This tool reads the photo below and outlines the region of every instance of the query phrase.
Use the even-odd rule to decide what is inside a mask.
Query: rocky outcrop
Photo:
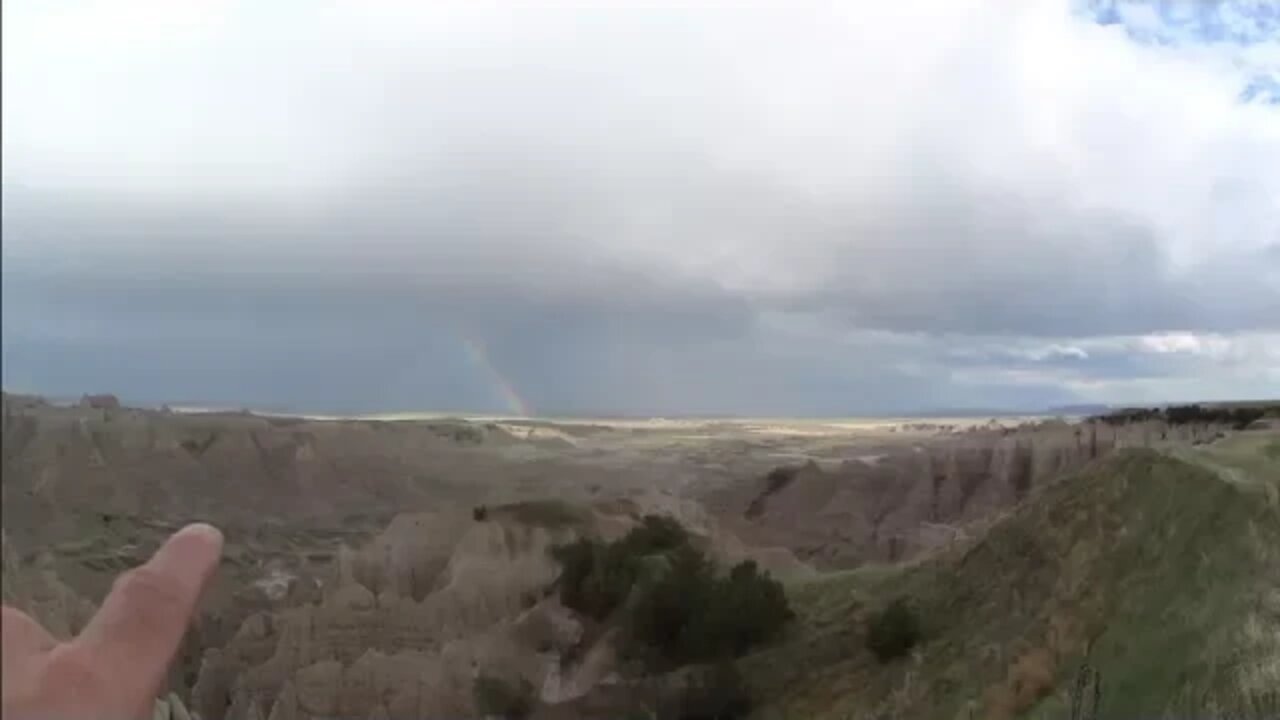
[[[268,718],[378,717],[471,716],[472,675],[481,668],[522,678],[539,688],[559,666],[561,654],[578,642],[583,631],[571,614],[543,595],[559,571],[548,549],[572,537],[573,530],[548,528],[495,519],[479,522],[445,513],[422,513],[399,516],[364,548],[341,551],[321,602],[248,617],[224,648],[205,653],[192,694],[192,704],[205,719],[247,720],[257,713]]]
[[[26,612],[56,638],[65,639],[72,637],[86,625],[97,607],[65,583],[59,575],[54,556],[48,552],[38,553],[30,565],[23,562],[20,552],[8,538],[0,534],[0,552],[3,556],[3,600],[5,604]]]
[[[759,551],[733,542],[696,503],[651,495],[620,503],[605,503],[583,515],[585,525],[548,526],[519,521],[519,513],[493,511],[482,521],[446,513],[419,513],[400,515],[364,547],[340,551],[321,602],[249,616],[225,647],[205,653],[190,704],[206,719],[316,720],[332,717],[474,717],[473,684],[478,673],[530,684],[544,704],[570,703],[584,697],[617,674],[612,634],[589,638],[579,617],[562,606],[548,590],[559,571],[548,550],[579,535],[619,536],[646,512],[665,511],[681,517],[721,561],[760,558]],[[794,576],[808,570],[785,550],[775,550],[766,563]]]
[[[826,567],[852,567],[863,563],[904,560],[964,536],[967,525],[1013,505],[1039,487],[1119,448],[1189,440],[1186,430],[1143,424],[1115,427],[1098,423],[1081,425],[1054,422],[1018,428],[985,429],[953,435],[877,457],[875,463],[856,458],[829,469],[814,463],[779,468],[761,478],[747,493],[735,487],[722,493],[720,504],[729,510],[720,516],[730,530],[755,544],[773,544],[793,549],[801,559]]]
[[[396,596],[421,601],[432,591],[448,567],[454,551],[473,523],[470,517],[460,512],[435,511],[397,515],[385,530],[358,553],[353,553],[349,558],[351,578],[378,594],[388,589]]]

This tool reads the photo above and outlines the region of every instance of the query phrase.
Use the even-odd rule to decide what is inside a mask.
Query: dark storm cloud
[[[729,208],[696,202],[716,195],[709,181],[706,194],[673,200],[672,233],[691,234],[708,227],[734,238],[735,262],[774,266],[784,282],[717,281],[636,249],[602,247],[585,238],[592,221],[567,203],[493,203],[487,187],[473,196],[458,189],[417,196],[416,205],[398,205],[385,197],[299,220],[269,209],[236,206],[130,207],[128,202],[69,203],[30,194],[7,202],[6,232],[45,240],[11,253],[11,260],[37,291],[53,303],[76,299],[198,309],[220,303],[261,304],[263,317],[271,317],[275,306],[334,308],[354,316],[390,302],[455,316],[460,323],[498,333],[589,330],[676,339],[741,334],[754,313],[778,309],[815,314],[847,327],[887,331],[1055,337],[1182,331],[1260,331],[1280,328],[1280,290],[1271,248],[1225,252],[1187,271],[1174,268],[1154,231],[1112,213],[1083,213],[1010,195],[982,195],[949,183],[922,190],[908,203],[867,208],[805,204],[779,188],[774,194],[733,187],[751,201]],[[63,267],[78,256],[79,271]]]
[[[468,363],[463,342],[482,341],[499,371],[538,408],[558,412],[642,412],[841,413],[841,407],[890,412],[916,407],[1056,404],[1073,399],[1053,379],[1147,377],[1178,368],[1124,351],[1085,358],[997,351],[964,359],[944,350],[965,346],[965,336],[1056,338],[1141,333],[1173,329],[1266,329],[1280,315],[1257,311],[1277,296],[1257,273],[1208,272],[1193,293],[1172,279],[1151,234],[1117,221],[1046,223],[1042,213],[1005,202],[950,201],[914,220],[885,209],[875,225],[831,222],[836,212],[795,214],[763,197],[731,221],[793,238],[785,251],[771,250],[779,266],[808,274],[796,288],[726,286],[704,276],[575,243],[572,218],[476,214],[457,198],[377,219],[374,207],[327,214],[323,223],[261,212],[190,207],[144,212],[121,203],[61,203],[44,198],[7,204],[7,228],[49,240],[6,253],[4,288],[7,365],[30,369],[32,385],[77,391],[85,364],[99,368],[113,388],[144,402],[183,399],[345,411],[434,407],[501,411],[484,370]],[[950,387],[947,372],[971,367],[1018,373],[1050,367],[1066,371],[1036,384],[1001,385],[999,372]],[[886,351],[883,338],[850,349],[828,341],[848,329],[933,338]],[[778,310],[819,323],[809,334],[789,335],[758,320]],[[72,224],[32,206],[64,209]],[[926,372],[896,369],[905,360]],[[317,399],[306,388],[326,387]]]
[[[415,232],[479,241],[398,248],[374,234],[366,247],[325,243],[347,231],[345,221],[334,227],[297,226],[284,219],[245,214],[237,225],[225,213],[184,211],[175,216],[113,218],[76,206],[72,228],[50,216],[34,219],[10,203],[15,227],[77,246],[78,253],[40,245],[5,253],[3,290],[6,382],[74,395],[90,376],[135,401],[182,400],[347,411],[435,408],[510,411],[494,393],[492,371],[469,357],[468,342],[485,346],[495,369],[536,407],[548,411],[628,409],[653,401],[653,382],[669,389],[681,380],[650,375],[648,386],[625,380],[646,372],[645,347],[679,354],[690,345],[740,340],[750,332],[753,317],[746,301],[706,280],[543,242],[525,242],[522,234],[495,240],[488,222],[470,228],[419,222]],[[667,412],[699,395],[672,391],[666,402]],[[127,240],[100,247],[92,239],[117,235]]]
[[[1234,332],[1280,329],[1280,283],[1266,251],[1229,251],[1190,270],[1175,268],[1152,230],[1113,214],[1083,214],[1047,203],[1032,204],[1013,196],[976,196],[960,191],[939,201],[919,197],[911,207],[883,208],[874,224],[853,222],[839,232],[848,242],[830,236],[814,239],[810,252],[822,255],[822,267],[815,267],[816,287],[779,299],[793,307],[826,314],[855,326],[898,331],[1046,337],[1131,334],[1178,330]]]

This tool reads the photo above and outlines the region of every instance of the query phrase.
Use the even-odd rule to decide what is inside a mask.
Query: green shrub
[[[917,644],[921,637],[920,623],[915,613],[904,598],[898,598],[883,610],[870,618],[866,640],[866,645],[883,664],[906,654]]]
[[[670,566],[639,599],[632,611],[627,630],[631,654],[640,657],[653,666],[668,664],[681,665],[698,655],[697,649],[706,649],[712,633],[705,622],[714,589],[714,573],[705,557],[695,549],[685,546],[670,556]]]
[[[626,568],[610,564],[605,558],[606,548],[599,543],[583,538],[569,544],[553,548],[553,556],[561,563],[562,571],[559,579],[560,599],[565,606],[599,620],[604,619],[618,606],[633,582],[629,576],[624,577]]]
[[[689,543],[689,534],[675,519],[665,516],[647,515],[642,520],[642,524],[628,532],[617,544],[623,554],[635,556],[644,556],[673,550]]]
[[[553,550],[553,556],[563,565],[559,582],[561,602],[566,606],[599,620],[606,618],[625,600],[643,569],[644,559],[688,545],[688,535],[676,521],[666,517],[646,516],[641,524],[618,541],[604,544],[583,538]]]
[[[769,639],[788,621],[794,617],[781,584],[766,573],[760,571],[755,561],[748,560],[738,564],[731,570],[727,579],[717,583],[708,619],[717,629],[717,642],[732,655],[740,655],[753,646]]]
[[[499,678],[482,674],[475,679],[473,686],[473,698],[478,713],[482,716],[494,716],[512,720],[519,720],[529,715],[533,709],[534,689],[532,684],[522,678],[516,684]]]
[[[584,539],[557,548],[552,552],[563,568],[558,585],[562,604],[600,621],[614,614],[636,590],[636,599],[621,619],[626,630],[625,651],[652,666],[662,667],[715,660],[739,655],[775,634],[793,615],[781,584],[760,570],[752,560],[738,564],[725,576],[718,576],[714,565],[702,552],[691,546],[687,532],[673,519],[648,516],[642,524],[614,543],[604,544]]]
[[[760,571],[752,560],[736,565],[726,577],[717,577],[713,565],[699,552],[691,548],[683,548],[673,555],[670,568],[639,599],[630,617],[629,636],[636,653],[653,665],[661,666],[710,661],[737,656],[773,636],[793,615],[780,583]]]
[[[484,505],[473,507],[472,514],[473,520],[477,522],[482,522],[486,520],[488,515],[488,508]]]

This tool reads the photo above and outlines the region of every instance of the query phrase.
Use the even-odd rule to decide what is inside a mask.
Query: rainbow
[[[492,361],[486,348],[478,339],[462,336],[462,342],[472,363],[488,375],[498,393],[506,404],[510,412],[521,417],[533,417],[532,407],[517,391],[512,383],[500,372]]]

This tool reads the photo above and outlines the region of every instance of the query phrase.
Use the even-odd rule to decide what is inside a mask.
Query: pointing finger
[[[202,593],[218,564],[223,541],[221,533],[210,525],[194,524],[184,528],[170,538],[147,563],[121,576],[75,644],[107,669],[122,691],[145,693],[148,699],[158,689],[178,649]]]

